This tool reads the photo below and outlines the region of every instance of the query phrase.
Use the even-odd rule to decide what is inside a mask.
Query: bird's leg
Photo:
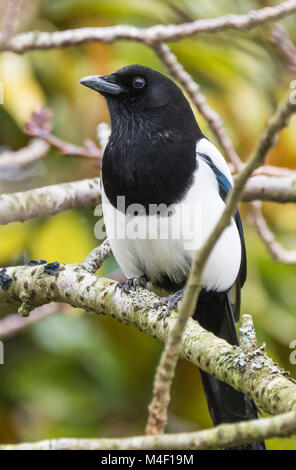
[[[163,315],[163,322],[169,316],[174,308],[178,306],[176,305],[182,300],[184,292],[184,287],[173,294],[166,297],[160,298],[160,303],[163,305],[167,305],[167,308]]]
[[[132,288],[135,289],[138,287],[146,288],[147,286],[148,281],[145,275],[142,275],[142,276],[134,278],[130,278],[124,281],[119,281],[116,285],[116,289],[118,288],[125,293],[128,293]]]

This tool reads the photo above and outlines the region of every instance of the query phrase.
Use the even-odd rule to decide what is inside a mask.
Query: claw
[[[120,281],[116,284],[115,289],[120,288],[120,290],[124,292],[124,293],[128,293],[132,288],[135,289],[138,287],[146,288],[147,286],[147,279],[144,275],[137,278],[130,278],[124,281]]]
[[[166,318],[168,318],[171,314],[172,310],[176,307],[179,302],[183,297],[184,291],[184,289],[181,289],[174,294],[167,297],[161,299],[161,303],[163,304],[167,304],[167,308],[163,315],[163,322],[165,322]]]

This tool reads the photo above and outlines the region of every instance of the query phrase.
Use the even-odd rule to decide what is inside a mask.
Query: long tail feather
[[[208,404],[210,415],[215,426],[224,423],[233,423],[245,420],[257,419],[257,414],[258,410],[254,402],[242,393],[238,392],[228,385],[216,379],[205,372],[201,371],[201,377]],[[232,345],[238,345],[238,341],[232,309],[228,293],[224,293],[208,292],[202,291],[199,297],[194,318],[206,329],[212,332],[217,336],[224,339]],[[264,442],[255,442],[240,448],[246,450],[266,450]]]

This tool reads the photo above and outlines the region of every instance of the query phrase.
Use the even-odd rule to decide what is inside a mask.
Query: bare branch
[[[93,250],[87,257],[83,263],[81,263],[81,267],[85,269],[91,273],[96,273],[96,272],[101,266],[105,259],[106,259],[110,256],[112,252],[109,241],[105,240],[101,245]]]
[[[99,28],[84,28],[62,31],[57,31],[52,33],[42,32],[30,32],[18,35],[11,39],[8,45],[3,42],[3,36],[0,36],[0,51],[7,50],[20,53],[34,49],[48,49],[95,42],[100,42],[109,43],[120,39],[140,41],[152,45],[153,43],[175,41],[201,33],[213,33],[229,29],[244,30],[249,30],[268,22],[275,21],[296,11],[296,0],[288,0],[273,7],[266,7],[256,11],[251,11],[247,14],[243,15],[228,15],[216,18],[198,20],[193,22],[177,25],[159,25],[148,28],[137,28],[133,26],[123,25],[111,27]]]
[[[99,160],[100,163],[102,159],[102,152],[92,140],[88,139],[84,141],[84,147],[78,146],[58,138],[52,134],[52,111],[48,108],[43,108],[38,112],[33,112],[30,120],[26,123],[25,130],[26,133],[31,136],[38,137],[50,145],[60,150],[63,155],[67,155],[83,157]]]
[[[296,73],[296,46],[292,42],[287,32],[283,26],[278,24],[274,25],[270,39],[271,43],[278,48],[285,58],[287,62],[288,67],[292,73]]]
[[[18,221],[22,222],[31,218],[39,217],[56,214],[65,210],[76,209],[96,206],[100,201],[100,181],[98,177],[93,179],[87,179],[75,182],[61,184],[38,188],[22,192],[10,194],[4,194],[0,195],[0,224],[3,225],[13,222]]]
[[[188,72],[185,71],[181,63],[180,63],[167,45],[163,43],[153,43],[153,48],[160,59],[166,66],[170,74],[182,85],[196,107],[206,120],[216,137],[219,143],[237,172],[242,166],[242,162],[234,149],[231,141],[226,134],[221,117],[208,105],[204,96],[201,92],[198,84],[193,79]]]
[[[149,414],[147,428],[148,434],[155,434],[164,432],[167,420],[167,411],[170,400],[170,390],[173,379],[181,345],[182,336],[189,318],[193,315],[199,294],[202,288],[202,276],[205,265],[212,250],[221,234],[230,223],[232,217],[236,210],[239,201],[243,193],[244,187],[248,179],[256,168],[263,164],[268,152],[276,142],[276,138],[280,130],[286,126],[292,113],[296,111],[296,104],[292,104],[289,95],[285,102],[280,105],[277,112],[270,120],[265,130],[260,138],[257,146],[253,154],[247,163],[236,177],[234,186],[227,199],[226,206],[221,217],[206,241],[196,255],[186,284],[184,295],[176,322],[169,335],[156,372],[153,390],[153,397],[149,409]]]
[[[56,274],[48,274],[48,265],[32,267],[7,267],[5,273],[12,281],[7,290],[0,289],[0,303],[12,303],[27,302],[28,308],[50,302],[64,302],[85,310],[115,318],[123,323],[133,325],[142,331],[165,342],[175,323],[178,314],[174,311],[164,324],[162,317],[166,307],[159,307],[159,298],[151,292],[138,288],[126,294],[115,289],[116,283],[108,279],[99,278],[77,265],[60,265]],[[259,406],[269,413],[276,414],[296,410],[296,384],[267,357],[260,350],[246,354],[238,347],[231,346],[225,341],[205,330],[196,322],[189,319],[182,340],[181,355],[218,379],[226,382],[238,390],[245,393],[255,400]]]
[[[262,212],[262,206],[261,202],[252,202],[252,220],[258,234],[265,244],[268,250],[276,261],[288,264],[296,264],[296,250],[287,250],[280,245],[280,244],[276,242],[274,235],[269,229]]]
[[[174,311],[164,324],[162,316],[167,306],[159,306],[159,298],[153,293],[139,287],[127,294],[115,289],[116,283],[108,279],[97,277],[84,269],[79,265],[64,265],[60,264],[53,275],[51,265],[8,267],[5,271],[6,280],[12,280],[0,286],[0,303],[17,304],[21,302],[25,303],[28,310],[49,302],[62,302],[98,314],[110,316],[126,324],[132,325],[144,332],[162,341],[166,341],[169,334],[174,326],[179,314]],[[182,340],[181,355],[218,379],[225,382],[254,399],[258,405],[268,413],[275,414],[296,410],[296,384],[261,351],[256,351],[245,354],[241,348],[232,346],[225,341],[205,330],[196,322],[189,318]]]
[[[0,445],[0,450],[150,450],[211,450],[227,448],[230,446],[238,446],[252,442],[277,437],[285,437],[290,436],[296,433],[296,412],[291,412],[274,417],[258,420],[246,421],[234,424],[224,424],[211,429],[195,432],[187,433],[169,434],[153,436],[135,436],[127,438],[100,438],[96,439],[74,438],[65,438],[51,439],[33,443],[10,444]]]
[[[68,308],[65,304],[51,303],[50,304],[46,304],[41,307],[37,308],[31,312],[30,316],[27,318],[22,317],[18,314],[12,314],[7,316],[0,320],[0,339],[5,339],[14,335],[22,331],[28,327],[32,324],[46,317],[59,311],[59,312]]]
[[[1,168],[16,166],[22,167],[33,162],[42,158],[46,155],[49,149],[49,145],[41,139],[35,138],[30,141],[27,146],[19,150],[15,151],[8,151],[0,153],[0,176],[1,174]]]
[[[4,225],[11,222],[28,220],[31,218],[53,215],[66,210],[93,207],[100,202],[101,195],[100,188],[100,178],[94,178],[68,183],[53,185],[17,193],[0,195],[0,225]],[[249,179],[246,185],[243,195],[243,201],[248,202],[255,200],[261,200],[281,203],[296,202],[296,178],[287,178],[283,177],[279,178],[270,178],[266,176],[257,176]]]
[[[257,342],[256,333],[254,328],[252,316],[248,314],[244,314],[241,318],[241,325],[239,329],[240,333],[241,333],[240,338],[240,345],[244,352],[246,352],[255,351],[257,347]]]

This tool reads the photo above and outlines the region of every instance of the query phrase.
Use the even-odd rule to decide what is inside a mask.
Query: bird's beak
[[[116,83],[116,79],[114,75],[101,76],[97,75],[87,76],[79,80],[79,83],[96,91],[102,94],[119,95],[125,91],[123,87]]]

